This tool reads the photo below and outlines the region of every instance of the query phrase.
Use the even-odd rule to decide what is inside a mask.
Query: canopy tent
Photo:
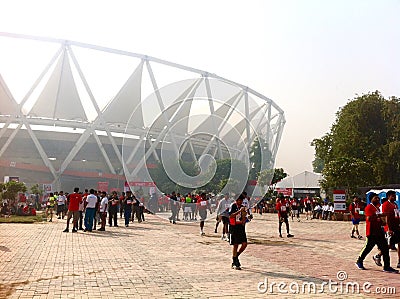
[[[297,195],[310,194],[319,194],[320,185],[319,181],[323,178],[321,174],[305,171],[292,177],[287,177],[282,180],[276,184],[275,190],[279,193],[283,193],[285,195],[293,196]]]
[[[321,174],[305,171],[292,177],[287,177],[282,180],[276,184],[276,188],[305,188],[303,189],[312,188],[320,188],[320,184],[319,182],[322,178]]]

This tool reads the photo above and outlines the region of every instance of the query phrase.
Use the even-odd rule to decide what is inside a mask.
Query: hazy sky
[[[311,171],[314,151],[309,142],[328,132],[335,119],[335,112],[358,94],[379,90],[386,97],[394,95],[400,98],[400,0],[355,0],[241,1],[223,0],[181,1],[169,0],[123,1],[119,0],[107,1],[72,0],[64,1],[1,0],[0,31],[67,39],[125,50],[148,55],[208,71],[248,86],[272,99],[285,111],[286,123],[279,150],[275,167],[282,167],[289,175],[293,176],[305,170]]]

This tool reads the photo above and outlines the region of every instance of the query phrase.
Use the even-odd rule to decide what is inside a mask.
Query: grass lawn
[[[0,223],[28,223],[41,222],[43,221],[42,216],[40,213],[39,215],[33,216],[19,216],[13,215],[7,218],[3,217],[0,218]]]

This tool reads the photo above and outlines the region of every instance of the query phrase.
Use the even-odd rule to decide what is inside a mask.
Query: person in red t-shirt
[[[358,239],[362,239],[362,237],[359,233],[358,227],[360,222],[360,210],[361,206],[360,204],[360,200],[358,196],[354,196],[353,198],[353,202],[350,204],[349,209],[353,226],[352,227],[351,236],[349,237],[353,238],[357,238],[354,236],[354,232],[356,232],[357,236]]]
[[[400,222],[399,218],[400,216],[400,212],[398,207],[395,201],[396,199],[396,194],[394,190],[390,190],[386,193],[387,201],[382,204],[382,211],[386,216],[386,224],[384,228],[386,233],[386,237],[388,238],[390,244],[389,245],[390,248],[395,249],[395,244],[397,244],[398,261],[397,268],[400,268],[400,226],[399,228]]]
[[[291,215],[292,222],[295,216],[296,217],[298,222],[300,222],[300,209],[298,200],[295,197],[290,201]]]
[[[382,224],[381,218],[386,214],[381,213],[379,209],[380,201],[378,195],[373,192],[370,196],[372,197],[371,202],[365,209],[366,223],[366,243],[356,262],[356,266],[361,270],[365,270],[363,263],[365,258],[371,251],[376,244],[377,246],[383,256],[384,265],[383,270],[385,272],[398,273],[398,271],[390,267],[390,262],[389,249],[383,232],[381,228]]]
[[[78,231],[74,228],[76,228],[79,216],[79,205],[82,200],[82,195],[78,193],[80,188],[76,187],[74,189],[74,193],[70,194],[68,198],[69,204],[68,209],[67,222],[67,226],[65,230],[62,232],[69,232],[69,222],[72,217],[73,219],[73,227],[72,232],[74,233]]]
[[[284,222],[286,225],[287,237],[289,238],[294,236],[289,233],[288,210],[288,209],[286,200],[283,197],[277,200],[276,207],[275,207],[278,213],[279,225],[279,235],[282,239],[281,227],[282,229],[282,223]]]

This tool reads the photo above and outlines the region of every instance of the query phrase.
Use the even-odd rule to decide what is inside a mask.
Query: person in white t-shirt
[[[101,219],[101,228],[97,229],[100,231],[105,231],[106,222],[107,214],[108,200],[107,195],[105,191],[102,191],[101,194],[101,199],[99,211]]]
[[[58,219],[64,219],[65,215],[65,205],[67,200],[65,195],[63,191],[60,191],[58,196],[56,200],[57,200],[57,213]]]
[[[247,214],[248,215],[247,218],[246,222],[252,221],[250,220],[253,219],[252,210],[251,212],[252,207],[250,205],[250,197],[248,196],[246,191],[243,191],[242,194],[244,197],[242,205],[246,208]]]
[[[90,189],[89,194],[86,198],[86,206],[84,223],[85,227],[84,231],[87,232],[85,231],[91,232],[93,227],[93,223],[95,214],[95,210],[97,202],[97,196],[93,194],[95,193],[94,189]]]
[[[221,238],[221,240],[229,241],[229,231],[228,227],[229,221],[229,208],[233,200],[229,198],[229,193],[226,193],[224,197],[219,201],[217,208],[217,221],[215,229],[215,233],[217,233],[217,229],[220,222],[222,221],[223,225],[223,230]]]

